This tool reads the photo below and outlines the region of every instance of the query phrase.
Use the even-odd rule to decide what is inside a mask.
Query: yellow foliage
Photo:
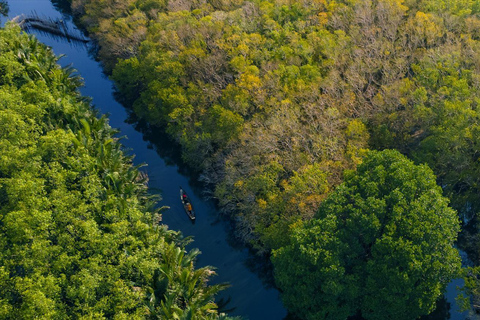
[[[261,199],[257,199],[256,201],[259,208],[264,209],[266,209],[267,205],[267,202],[265,200]]]
[[[240,54],[246,57],[249,52],[249,48],[246,43],[242,43],[237,46],[236,51],[237,51],[239,55]]]
[[[261,89],[262,85],[261,79],[257,76],[248,72],[246,72],[241,75],[237,81],[237,84],[239,87],[251,92],[253,91],[255,92]]]
[[[260,34],[256,33],[252,33],[245,39],[245,43],[249,45],[259,45],[263,43],[263,38]]]
[[[420,23],[429,21],[429,15],[425,14],[424,12],[418,11],[417,12],[415,16],[415,18],[419,23],[420,21]]]
[[[326,12],[321,12],[319,13],[318,14],[318,19],[319,19],[318,21],[320,26],[323,26],[327,24],[328,22],[328,16]]]
[[[239,180],[235,182],[234,185],[235,188],[240,188],[244,185],[244,181],[243,180]]]
[[[416,35],[421,40],[425,40],[428,45],[432,45],[434,41],[442,35],[441,28],[435,23],[435,19],[431,14],[427,14],[418,10],[417,12],[411,26],[409,27],[413,28],[412,35]]]
[[[292,230],[299,229],[303,226],[304,222],[303,221],[299,219],[299,220],[294,221],[293,223],[289,225],[289,229]]]
[[[303,210],[304,209],[306,205],[305,202],[301,202],[298,204],[298,208],[301,210]]]

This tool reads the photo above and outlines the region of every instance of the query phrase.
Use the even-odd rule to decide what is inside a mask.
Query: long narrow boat
[[[195,220],[195,212],[192,206],[190,199],[185,191],[180,186],[180,198],[185,211],[191,220]]]

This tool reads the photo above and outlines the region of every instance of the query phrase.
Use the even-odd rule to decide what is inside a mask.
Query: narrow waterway
[[[163,199],[160,204],[171,207],[163,215],[163,222],[172,229],[182,231],[185,236],[192,236],[194,240],[193,246],[199,248],[202,253],[198,259],[197,266],[211,265],[216,267],[218,275],[214,279],[214,283],[223,282],[231,283],[231,287],[224,291],[221,296],[224,300],[231,299],[225,309],[233,309],[230,314],[239,315],[251,320],[280,320],[286,316],[286,311],[281,303],[278,291],[262,281],[262,274],[251,270],[261,269],[261,265],[251,256],[245,247],[235,242],[227,223],[218,218],[218,213],[213,203],[202,198],[202,191],[178,165],[171,161],[161,144],[154,145],[145,138],[142,133],[136,131],[133,125],[127,123],[128,115],[124,108],[113,99],[112,83],[103,75],[101,67],[89,54],[87,46],[77,45],[42,34],[34,32],[41,41],[52,47],[55,53],[67,55],[59,61],[63,65],[73,64],[84,79],[85,85],[81,90],[82,94],[93,98],[93,103],[101,113],[109,113],[111,126],[120,130],[120,136],[127,136],[122,142],[135,156],[135,164],[144,163],[149,164],[145,169],[150,179],[149,185],[151,189],[160,192]],[[21,14],[30,14],[35,11],[39,16],[69,20],[57,11],[49,0],[8,0],[10,8],[9,19]],[[456,286],[462,284],[458,279],[450,283],[444,302],[440,303],[435,316],[428,317],[427,320],[440,320],[449,319],[460,320],[469,318],[466,313],[459,313],[455,302]],[[179,185],[189,193],[197,214],[196,224],[192,224],[182,208],[179,198]],[[73,29],[73,24],[68,20],[69,27]]]
[[[185,236],[192,236],[194,240],[193,246],[199,248],[202,252],[197,262],[197,266],[211,265],[217,268],[217,275],[212,282],[227,282],[232,285],[222,293],[220,298],[231,299],[225,309],[235,308],[230,314],[243,316],[251,320],[284,319],[286,312],[280,300],[278,290],[271,288],[266,288],[257,274],[251,271],[251,258],[246,248],[232,243],[227,224],[219,219],[214,204],[210,201],[204,201],[201,196],[203,192],[192,187],[188,176],[184,175],[178,166],[162,159],[157,151],[158,146],[153,146],[131,125],[125,122],[128,116],[124,108],[113,99],[112,83],[104,76],[100,65],[89,56],[87,47],[73,44],[40,33],[34,32],[40,40],[53,48],[55,54],[67,55],[59,61],[63,65],[73,64],[84,79],[85,85],[81,90],[82,94],[93,98],[93,103],[101,113],[108,113],[110,117],[110,125],[120,130],[120,136],[128,136],[122,142],[135,156],[135,164],[144,163],[149,164],[144,169],[150,178],[149,185],[152,190],[160,192],[163,199],[160,204],[171,207],[163,215],[163,221],[170,229],[182,231]],[[63,18],[55,9],[49,0],[9,0],[9,19],[21,14],[30,14],[35,11],[40,17]],[[179,195],[179,186],[183,187],[191,197],[197,214],[197,222],[192,224],[181,206]]]

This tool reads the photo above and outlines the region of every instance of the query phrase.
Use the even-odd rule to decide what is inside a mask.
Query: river
[[[120,136],[127,136],[122,142],[135,157],[134,162],[149,164],[145,169],[150,179],[149,184],[151,190],[160,192],[163,199],[160,204],[171,207],[163,215],[163,221],[170,229],[179,230],[186,236],[192,236],[194,240],[193,246],[199,248],[202,252],[197,261],[198,268],[207,265],[216,266],[218,274],[211,283],[228,282],[231,286],[222,293],[218,298],[231,299],[225,309],[234,309],[228,314],[241,316],[251,320],[283,320],[287,313],[280,300],[279,292],[262,279],[262,272],[253,270],[261,269],[262,264],[252,257],[247,248],[235,242],[228,223],[220,218],[213,202],[203,199],[201,190],[188,174],[186,170],[174,162],[168,155],[168,147],[148,141],[133,125],[127,122],[128,116],[127,112],[113,97],[112,82],[105,77],[100,66],[89,54],[86,46],[77,45],[40,33],[34,32],[39,40],[52,47],[56,54],[67,55],[59,61],[63,65],[72,64],[84,79],[85,85],[81,90],[82,94],[93,98],[93,103],[100,112],[109,114],[111,126],[120,130]],[[49,0],[9,0],[9,19],[21,14],[30,14],[34,11],[40,16],[65,19],[71,29],[74,25],[56,9]],[[461,284],[460,280],[455,280],[449,284],[445,298],[438,308],[437,315],[425,318],[429,320],[443,320],[447,319],[460,320],[469,318],[466,313],[459,313],[455,302],[456,286]],[[192,224],[182,208],[179,198],[179,186],[183,187],[191,197],[197,214],[196,223]]]
[[[143,135],[130,124],[126,123],[128,116],[124,108],[113,99],[112,83],[103,75],[101,66],[90,57],[85,46],[71,44],[44,34],[34,33],[40,40],[53,48],[56,54],[67,55],[59,61],[63,65],[72,64],[84,79],[85,85],[81,90],[82,94],[93,98],[93,103],[99,111],[110,115],[110,126],[120,129],[120,136],[128,136],[122,142],[135,156],[135,164],[145,163],[149,165],[144,168],[149,177],[149,185],[152,190],[159,191],[163,199],[160,204],[171,207],[163,215],[163,221],[170,229],[182,231],[185,236],[193,236],[194,242],[191,246],[199,248],[202,252],[197,261],[198,268],[207,265],[216,266],[218,275],[211,282],[227,282],[232,285],[221,294],[224,299],[232,298],[226,309],[235,308],[230,314],[243,316],[249,319],[283,319],[286,314],[276,289],[265,287],[260,277],[248,267],[252,260],[247,249],[232,242],[227,223],[219,219],[213,202],[203,200],[201,190],[193,188],[189,176],[182,174],[185,170],[159,156],[162,150],[156,150],[159,146],[154,146],[149,142],[144,140]],[[10,9],[9,17],[36,12],[40,17],[63,18],[48,0],[8,0]],[[179,186],[183,187],[191,197],[197,214],[196,223],[193,225],[183,210],[179,197]]]

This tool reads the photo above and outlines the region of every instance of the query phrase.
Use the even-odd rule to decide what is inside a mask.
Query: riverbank
[[[415,18],[401,14],[406,7],[367,6],[360,8],[343,7],[357,17],[360,13],[381,14],[382,10],[391,10],[391,17],[398,17],[398,28],[412,33],[410,38],[388,38],[394,47],[396,40],[409,42],[408,52],[397,52],[386,58],[380,55],[373,60],[361,50],[351,52],[348,45],[364,49],[369,39],[360,36],[369,32],[369,26],[357,25],[358,20],[341,20],[341,10],[308,6],[270,6],[255,3],[245,6],[221,8],[223,16],[209,7],[190,8],[190,14],[179,8],[158,8],[163,14],[156,17],[140,6],[126,16],[122,12],[120,3],[93,12],[94,4],[85,6],[87,26],[95,26],[101,22],[109,31],[98,35],[103,44],[105,60],[113,38],[120,34],[133,38],[132,45],[117,55],[124,59],[114,77],[120,89],[139,115],[149,119],[153,125],[165,126],[173,138],[182,144],[185,158],[196,167],[218,147],[226,147],[225,153],[219,152],[217,181],[217,196],[227,210],[236,212],[240,223],[236,233],[261,250],[268,251],[286,245],[289,226],[300,220],[308,220],[321,200],[340,180],[342,169],[355,167],[366,147],[369,133],[374,136],[369,142],[373,148],[399,148],[419,142],[418,152],[410,154],[423,163],[429,155],[420,140],[426,136],[414,135],[400,124],[410,122],[410,112],[400,112],[410,106],[399,106],[400,125],[389,122],[389,103],[372,97],[387,97],[395,101],[389,94],[396,94],[396,81],[404,76],[401,72],[388,78],[357,67],[363,63],[380,63],[383,69],[402,60],[390,59],[396,54],[411,56],[424,50],[424,43],[412,41],[423,35],[408,27],[422,17],[421,10]],[[420,55],[416,61],[404,61],[420,66],[404,79],[407,84],[411,82],[435,102],[443,93],[423,82],[429,66],[436,63]],[[316,32],[331,40],[326,47],[316,47],[314,40],[310,51],[303,38],[316,39]],[[457,48],[431,35],[433,52],[437,45],[449,52]],[[359,91],[362,79],[372,79],[381,82]],[[351,59],[342,60],[330,51],[335,46]],[[328,25],[330,14],[344,22],[343,26]],[[337,79],[329,61],[339,73],[348,70],[349,77]],[[119,15],[105,19],[101,10],[115,10]],[[324,23],[313,19],[318,9],[326,14]],[[433,103],[434,114],[444,114],[443,105]],[[389,135],[406,138],[397,145],[388,140]],[[357,28],[366,32],[350,38],[349,32]],[[431,129],[439,135],[427,141],[440,142],[443,133]],[[337,91],[330,84],[340,82],[345,91]],[[187,36],[191,27],[199,32],[194,38]],[[337,43],[337,37],[343,30],[348,36]],[[158,28],[173,37],[158,37]],[[428,113],[424,121],[437,121],[441,124],[446,119],[429,119]],[[411,97],[406,90],[404,96],[406,102],[419,97]],[[154,32],[145,33],[146,20]],[[320,50],[321,54],[313,57],[307,52]],[[226,19],[238,29],[230,29],[225,23]],[[146,37],[144,45],[136,47],[142,37]],[[464,74],[460,72],[457,83],[464,81]],[[273,29],[287,36],[278,38]],[[239,125],[244,131],[236,138]],[[412,11],[428,9],[413,6]],[[383,127],[388,133],[374,131]],[[430,161],[432,167],[438,166],[438,162]],[[447,63],[446,70],[456,69]],[[363,107],[376,112],[373,116]],[[268,26],[265,22],[265,16],[270,18]],[[380,32],[378,41],[385,40]],[[347,99],[337,99],[345,93]],[[443,61],[446,57],[432,57]],[[350,112],[356,112],[352,121]],[[337,34],[330,33],[338,27]],[[361,58],[353,59],[359,53]]]
[[[131,162],[131,158],[122,151],[123,147],[114,136],[117,132],[109,126],[107,117],[98,115],[87,99],[79,94],[80,78],[68,68],[61,68],[52,50],[13,24],[0,30],[0,52],[2,69],[6,71],[0,75],[0,94],[2,98],[0,109],[0,152],[2,156],[0,194],[0,287],[0,317],[5,319],[24,318],[108,318],[139,319],[151,314],[168,319],[189,317],[208,320],[235,319],[218,313],[213,298],[226,284],[208,285],[209,280],[215,273],[210,267],[194,268],[198,249],[186,250],[187,241],[178,233],[159,223],[164,208],[156,207],[156,197],[148,194],[145,178]]]
[[[163,220],[172,230],[181,230],[185,236],[194,236],[194,246],[199,248],[202,252],[197,261],[198,266],[212,265],[218,268],[214,283],[229,282],[232,286],[226,290],[219,297],[226,299],[231,298],[227,308],[235,308],[232,314],[244,316],[252,320],[257,319],[281,319],[287,314],[279,299],[278,292],[271,288],[264,288],[262,280],[245,265],[250,256],[246,248],[238,245],[231,246],[228,225],[218,219],[218,213],[213,203],[203,200],[202,192],[190,186],[191,178],[184,174],[182,169],[167,159],[163,159],[158,155],[157,147],[144,140],[143,135],[135,130],[134,126],[125,122],[128,116],[124,108],[113,99],[112,93],[112,83],[106,79],[99,64],[89,57],[87,48],[72,47],[68,42],[61,42],[43,35],[37,35],[42,41],[53,47],[56,54],[67,54],[60,62],[64,65],[73,64],[85,80],[85,85],[81,90],[84,95],[93,97],[93,102],[100,112],[110,114],[110,125],[120,130],[120,135],[126,135],[128,139],[121,140],[131,154],[135,154],[134,164],[149,163],[145,169],[150,179],[149,184],[153,192],[160,191],[163,199],[160,205],[165,205],[172,208],[163,214]],[[50,1],[15,1],[10,3],[11,15],[24,13],[25,8],[56,18],[67,19],[52,9]],[[185,188],[191,197],[198,215],[195,227],[190,223],[181,206],[178,196],[178,189],[180,185]]]

